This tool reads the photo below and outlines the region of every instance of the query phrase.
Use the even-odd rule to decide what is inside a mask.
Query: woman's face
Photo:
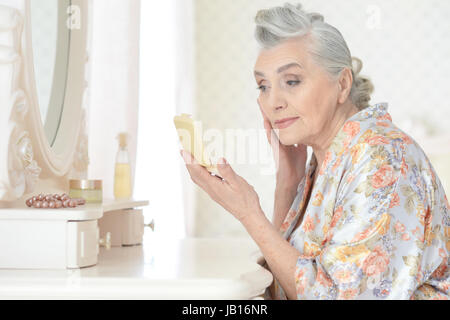
[[[330,80],[325,71],[313,61],[307,50],[307,39],[291,39],[269,49],[263,49],[260,53],[255,66],[255,76],[260,92],[258,103],[261,109],[272,125],[273,129],[279,129],[278,135],[280,142],[284,145],[302,144],[314,146],[324,130],[330,125],[335,113],[339,94],[339,82]],[[295,117],[298,119],[279,127],[275,121]]]

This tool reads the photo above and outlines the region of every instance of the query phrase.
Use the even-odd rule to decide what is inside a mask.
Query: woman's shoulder
[[[418,146],[412,137],[396,126],[393,121],[391,115],[387,112],[387,103],[379,103],[359,112],[347,121],[346,122],[336,140],[343,142],[343,148],[348,149],[354,147],[357,145],[364,145],[370,147],[374,147],[386,145],[400,144],[404,146],[411,146],[415,147]]]
[[[351,121],[346,123],[343,131],[347,134],[343,136],[344,145],[341,151],[341,158],[337,157],[335,163],[330,164],[334,168],[341,167],[342,174],[347,175],[373,175],[379,172],[388,171],[394,177],[406,180],[423,181],[425,185],[432,186],[435,188],[439,187],[440,182],[430,161],[421,147],[413,138],[395,125],[389,115],[389,114],[367,121]]]
[[[417,161],[421,162],[427,159],[423,150],[415,140],[392,122],[391,116],[387,112],[385,115],[366,121],[351,121],[345,124],[343,132],[354,132],[353,136],[349,133],[348,144],[345,148],[344,154],[351,158],[352,164],[356,164],[363,159],[369,157],[376,157],[381,160],[383,158],[392,163],[406,161],[405,156],[411,161]]]
[[[349,143],[345,153],[345,158],[341,162],[345,164],[343,173],[353,175],[358,174],[366,176],[375,177],[380,174],[392,176],[392,180],[397,180],[401,181],[398,185],[412,185],[416,194],[422,194],[427,190],[436,190],[440,194],[444,194],[443,187],[441,182],[432,164],[422,148],[413,138],[395,125],[389,116],[388,116],[364,123],[360,123],[359,127],[359,131]]]

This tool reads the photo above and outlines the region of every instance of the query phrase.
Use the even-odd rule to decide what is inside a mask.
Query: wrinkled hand
[[[191,153],[181,150],[181,154],[185,162],[190,175],[193,182],[201,188],[216,202],[229,212],[237,219],[241,222],[247,217],[251,215],[258,214],[262,212],[258,195],[252,186],[247,183],[245,179],[236,174],[229,164],[222,158],[217,165],[221,178],[216,176],[211,175],[209,171],[197,162]]]

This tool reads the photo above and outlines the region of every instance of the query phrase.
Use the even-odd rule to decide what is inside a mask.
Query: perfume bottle
[[[115,199],[129,199],[131,196],[131,170],[129,158],[128,147],[128,135],[125,133],[120,133],[117,138],[119,142],[119,147],[116,158],[115,170],[114,185],[114,195]]]

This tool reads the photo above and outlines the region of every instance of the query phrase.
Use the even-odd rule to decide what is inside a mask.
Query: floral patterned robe
[[[298,192],[280,230],[286,240],[301,253],[296,265],[295,282],[298,299],[449,299],[449,239],[450,227],[449,204],[442,186],[432,166],[423,151],[412,139],[393,124],[385,103],[380,103],[363,110],[348,119],[332,142],[314,186],[310,185],[318,162],[313,154],[307,169],[307,174],[298,187]],[[286,295],[275,278],[275,299],[286,299]],[[300,218],[310,187],[312,193],[304,215]],[[303,219],[298,228],[293,230],[299,219]]]

